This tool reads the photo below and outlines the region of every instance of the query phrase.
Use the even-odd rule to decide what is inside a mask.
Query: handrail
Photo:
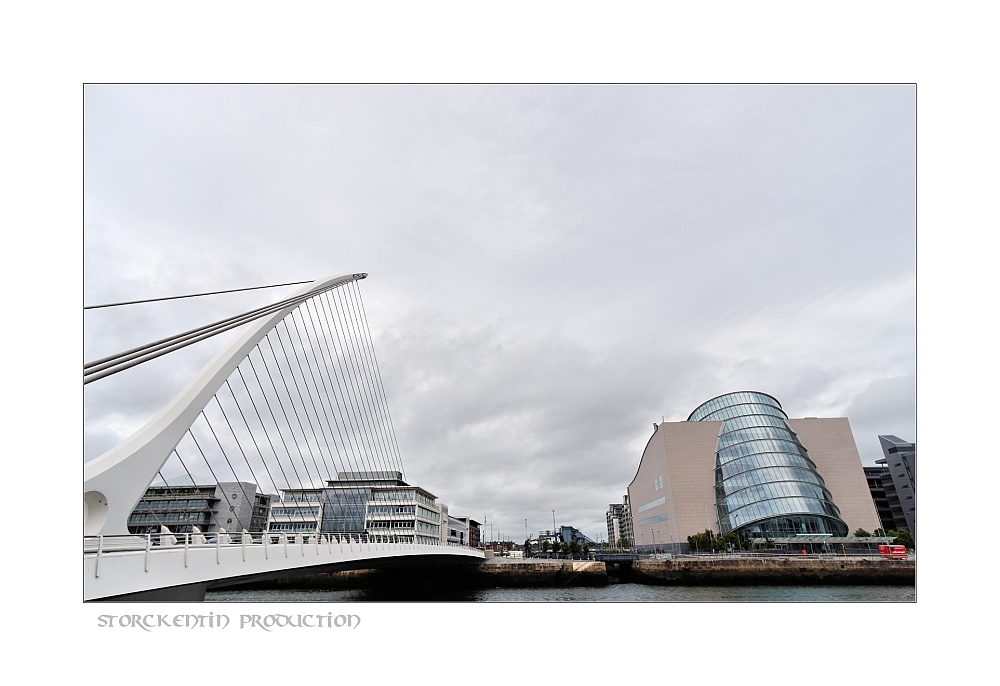
[[[468,545],[424,543],[403,539],[413,537],[387,536],[375,534],[355,533],[327,534],[319,532],[232,532],[228,531],[214,532],[210,531],[197,533],[156,532],[139,534],[84,536],[84,554],[95,554],[106,555],[110,553],[143,551],[147,553],[168,549],[184,549],[186,558],[187,551],[193,549],[216,548],[240,546],[245,550],[247,546],[262,546],[266,549],[274,545],[289,546],[327,546],[332,553],[332,546],[369,545],[411,546],[416,545],[463,548],[473,550],[479,550]]]

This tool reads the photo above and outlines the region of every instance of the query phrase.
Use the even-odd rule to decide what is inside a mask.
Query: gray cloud
[[[511,533],[552,525],[550,510],[594,536],[603,529],[603,508],[624,493],[654,421],[684,419],[697,404],[721,392],[751,387],[777,395],[791,415],[848,415],[866,462],[875,431],[904,434],[913,424],[913,398],[905,383],[915,371],[914,93],[911,87],[95,87],[85,91],[85,293],[87,303],[302,279],[352,271],[371,272],[362,288],[408,475],[460,512],[489,517]],[[214,340],[86,388],[86,457],[94,457],[154,414],[225,341]],[[267,301],[278,294],[258,293],[86,314],[85,357],[103,355]]]
[[[916,442],[916,375],[912,372],[904,375],[879,378],[869,383],[863,392],[857,395],[846,409],[845,414],[850,418],[856,441],[864,463],[871,464],[884,456],[876,436],[887,434],[895,435],[907,441]]]

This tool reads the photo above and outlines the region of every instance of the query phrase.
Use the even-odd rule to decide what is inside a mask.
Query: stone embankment
[[[474,575],[478,586],[485,588],[515,588],[577,586],[603,586],[609,583],[606,563],[589,560],[572,561],[568,560],[547,560],[494,558],[480,565]]]
[[[874,558],[825,558],[788,556],[780,557],[742,558],[738,557],[701,559],[693,558],[636,560],[630,565],[621,565],[617,571],[622,582],[664,585],[912,585],[915,581],[915,559],[897,560]]]
[[[310,589],[390,589],[398,585],[422,585],[455,588],[522,588],[603,586],[609,583],[636,583],[654,585],[722,586],[755,585],[912,585],[915,581],[915,559],[893,560],[877,558],[829,558],[785,556],[745,558],[744,557],[684,557],[672,559],[647,559],[617,562],[495,558],[478,565],[465,565],[448,569],[409,570],[405,569],[361,570],[308,574],[250,584],[247,588]]]

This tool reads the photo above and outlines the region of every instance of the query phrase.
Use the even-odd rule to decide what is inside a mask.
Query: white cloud
[[[793,416],[848,413],[864,456],[873,431],[906,432],[907,386],[884,379],[912,378],[914,368],[914,98],[911,87],[99,87],[88,87],[86,102],[86,302],[96,302],[295,280],[354,271],[370,272],[362,287],[407,472],[459,512],[489,516],[510,531],[551,526],[551,510],[593,536],[603,530],[603,509],[623,494],[654,420],[683,420],[697,404],[722,392],[751,387],[776,395]],[[89,458],[153,415],[224,342],[213,340],[86,388],[86,433]],[[264,293],[86,314],[85,350],[90,359],[239,311],[274,296]]]

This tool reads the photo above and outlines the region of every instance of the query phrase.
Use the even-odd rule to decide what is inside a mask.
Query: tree
[[[548,539],[546,539],[542,541],[541,546],[541,551],[544,553],[548,553],[550,549],[550,543]]]
[[[570,541],[568,545],[568,552],[574,556],[580,552],[580,546],[578,541],[574,539],[574,540]]]
[[[733,532],[724,535],[716,534],[707,528],[704,532],[692,535],[687,538],[690,547],[700,552],[708,552],[728,550],[731,545],[733,549],[747,549],[751,547],[749,540]]]
[[[532,546],[530,538],[526,539],[523,545],[524,557],[529,557],[532,549]]]
[[[858,528],[854,533],[854,537],[869,537],[873,535],[862,528]]]
[[[623,535],[618,542],[618,547],[628,549],[626,548],[630,548],[630,543],[628,539]]]
[[[906,529],[900,529],[896,530],[891,530],[887,532],[887,536],[894,536],[896,539],[895,544],[903,545],[907,547],[907,549],[915,549],[915,542],[910,531]]]
[[[686,537],[690,547],[694,548],[699,552],[704,551],[709,552],[713,549],[712,544],[712,534],[710,530],[706,529],[706,531]]]

